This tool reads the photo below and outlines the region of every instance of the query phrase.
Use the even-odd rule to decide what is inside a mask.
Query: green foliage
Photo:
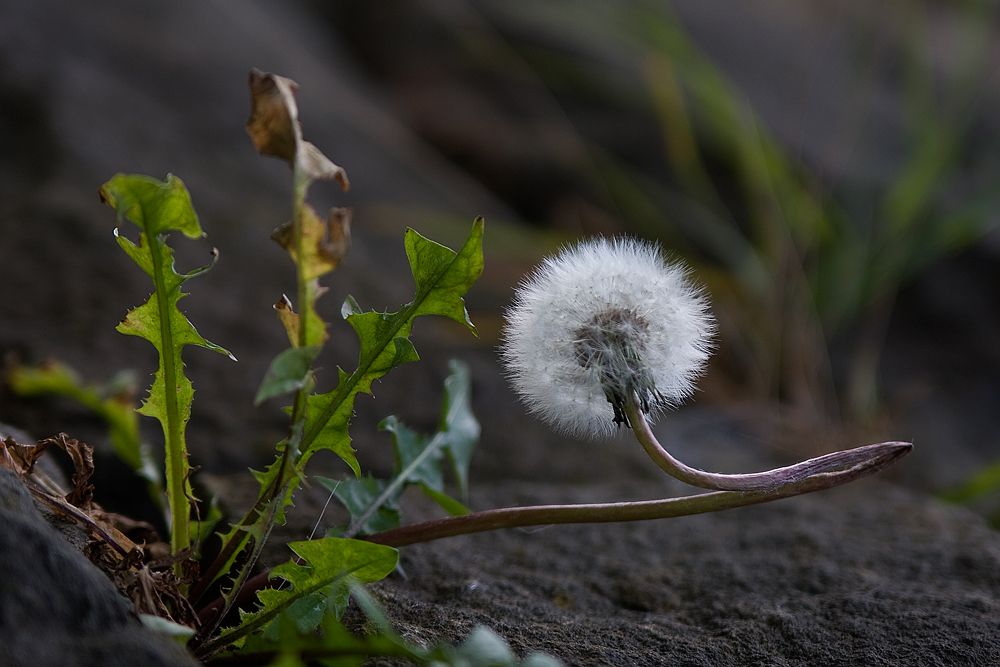
[[[362,312],[353,299],[348,298],[342,313],[358,334],[362,346],[357,369],[350,375],[338,368],[339,385],[327,394],[308,396],[304,422],[293,424],[292,436],[279,446],[279,457],[266,470],[253,473],[261,486],[257,503],[241,524],[232,528],[223,538],[226,563],[214,577],[229,569],[253,532],[265,534],[271,529],[261,523],[273,504],[275,521],[284,522],[284,512],[311,456],[320,449],[331,449],[343,458],[359,477],[360,469],[351,447],[348,431],[355,396],[361,392],[370,392],[371,383],[400,364],[419,359],[408,337],[413,321],[418,314],[441,314],[454,317],[474,330],[468,317],[462,297],[483,270],[482,247],[483,221],[478,218],[467,241],[458,253],[424,238],[412,230],[406,231],[407,249],[417,288],[414,300],[395,313]],[[456,445],[456,461],[465,455],[460,445]],[[467,420],[461,423],[467,429]]]
[[[302,446],[302,455],[306,458],[319,449],[331,449],[343,458],[358,475],[360,470],[353,455],[347,430],[355,395],[360,392],[370,393],[371,383],[382,377],[392,368],[419,358],[408,338],[414,319],[419,315],[444,315],[466,325],[471,331],[475,331],[464,305],[463,295],[481,274],[483,266],[482,249],[483,221],[477,218],[468,240],[457,253],[420,235],[410,228],[406,232],[405,245],[416,287],[415,299],[395,313],[362,312],[352,297],[346,301],[341,313],[357,333],[361,347],[357,370],[349,376],[340,370],[340,384],[330,393],[310,397]]]
[[[360,665],[371,656],[389,656],[404,659],[419,660],[419,649],[410,649],[393,637],[377,634],[357,637],[351,633],[332,615],[322,616],[318,626],[319,632],[302,632],[292,619],[282,616],[273,622],[274,632],[250,637],[239,652],[240,657],[249,660],[261,655],[260,664],[270,664],[274,666],[301,667],[318,664],[345,667]]]
[[[380,656],[396,658],[411,663],[433,667],[558,667],[563,663],[542,653],[533,653],[520,662],[503,639],[485,627],[476,627],[465,641],[456,648],[444,643],[430,648],[407,643],[389,630],[384,630],[358,637],[351,633],[332,616],[327,614],[320,623],[317,632],[302,633],[292,619],[280,618],[273,623],[277,630],[272,637],[258,635],[248,639],[239,654],[243,659],[252,660],[261,657],[261,663],[270,659],[272,667],[304,667],[317,664],[339,667],[351,667],[363,664],[369,657]]]
[[[278,445],[278,455],[271,467],[253,474],[261,486],[257,501],[247,514],[223,536],[223,550],[194,590],[195,596],[220,577],[232,574],[232,586],[223,595],[224,605],[216,624],[233,603],[274,524],[284,522],[284,513],[313,453],[328,448],[345,460],[359,479],[361,472],[348,433],[355,395],[370,391],[371,383],[402,363],[419,359],[408,335],[417,315],[437,314],[457,319],[475,332],[465,308],[463,296],[482,271],[482,219],[476,221],[468,241],[457,253],[408,229],[405,244],[416,286],[415,299],[396,313],[365,312],[348,296],[341,313],[358,334],[361,349],[357,369],[350,375],[338,367],[338,384],[331,393],[310,395],[315,383],[310,367],[326,338],[326,326],[315,310],[315,300],[325,291],[317,279],[338,266],[349,246],[349,210],[333,209],[324,224],[304,198],[313,179],[337,179],[347,189],[346,174],[302,138],[293,95],[296,85],[287,79],[253,70],[250,81],[253,109],[247,128],[260,153],[284,158],[293,169],[293,219],[271,237],[286,249],[296,265],[299,315],[285,296],[275,307],[292,347],[278,355],[258,391],[257,402],[292,391],[294,396],[288,437]],[[215,626],[209,623],[195,639],[196,646],[207,641]],[[233,573],[240,555],[249,549],[250,554]]]
[[[351,375],[338,368],[338,386],[328,394],[310,395],[316,384],[312,367],[326,339],[326,323],[319,318],[314,302],[326,291],[317,279],[338,267],[349,246],[350,211],[334,208],[323,222],[304,198],[314,179],[333,179],[348,187],[347,174],[301,136],[293,94],[298,86],[290,80],[254,70],[249,78],[254,108],[247,127],[260,153],[284,158],[293,169],[293,219],[272,236],[290,255],[297,268],[298,314],[286,296],[274,307],[292,346],[273,359],[254,403],[293,393],[288,437],[279,443],[276,464],[254,475],[261,485],[257,503],[223,538],[223,551],[187,597],[189,606],[219,577],[230,578],[220,601],[201,610],[205,620],[197,631],[166,618],[143,614],[142,623],[184,641],[201,658],[228,657],[237,651],[248,660],[286,665],[355,665],[370,656],[392,656],[430,665],[462,667],[548,667],[559,663],[537,655],[520,664],[500,637],[478,628],[460,648],[411,646],[397,638],[361,585],[382,579],[396,568],[399,554],[392,547],[338,537],[288,544],[296,559],[271,570],[269,580],[284,580],[280,587],[257,589],[258,608],[240,611],[240,623],[216,633],[243,588],[275,524],[284,521],[284,512],[312,454],[331,448],[348,463],[356,475],[334,490],[367,532],[398,526],[394,505],[405,484],[416,484],[453,515],[468,511],[445,493],[442,466],[447,457],[463,494],[467,492],[469,462],[480,431],[472,411],[469,369],[452,361],[439,431],[426,439],[391,417],[381,425],[394,435],[399,473],[391,484],[361,474],[347,435],[355,396],[398,365],[419,359],[408,337],[417,315],[441,315],[463,323],[475,334],[462,297],[482,272],[483,219],[477,219],[464,245],[457,253],[408,229],[404,241],[415,284],[415,298],[395,313],[364,311],[348,296],[341,313],[359,336],[361,352],[356,370]],[[204,339],[177,307],[185,281],[210,269],[211,265],[183,274],[177,273],[166,235],[173,230],[195,239],[204,235],[184,184],[171,174],[163,182],[146,176],[117,174],[100,189],[102,200],[117,211],[119,228],[126,218],[141,230],[137,244],[115,229],[118,244],[153,281],[154,292],[146,303],[130,311],[117,330],[149,340],[159,352],[159,368],[141,409],[132,409],[132,390],[118,379],[105,387],[85,386],[70,368],[59,364],[11,370],[10,384],[23,395],[54,393],[79,401],[108,421],[116,452],[153,484],[159,479],[150,456],[139,440],[137,413],[157,418],[165,434],[166,484],[176,574],[183,576],[192,534],[189,509],[194,503],[184,434],[194,394],[181,357],[185,345],[197,345],[232,357],[226,350]],[[352,635],[339,622],[352,596],[380,628],[362,638]],[[193,534],[199,544],[221,516],[213,499],[206,517],[198,519]],[[165,583],[165,593],[183,596],[188,584]],[[11,443],[20,458],[23,446]]]
[[[289,543],[289,548],[306,563],[302,566],[293,561],[272,569],[271,578],[283,578],[292,588],[288,590],[266,589],[257,593],[261,606],[253,612],[241,612],[240,625],[222,631],[219,636],[201,647],[201,655],[210,655],[217,650],[233,644],[239,645],[245,637],[266,627],[280,615],[293,624],[297,631],[304,634],[314,632],[324,616],[342,606],[341,600],[350,582],[366,583],[382,579],[395,569],[399,556],[395,549],[362,541],[333,538],[325,538],[320,540]]]
[[[467,497],[468,489],[468,475],[473,450],[478,442],[481,431],[481,427],[472,410],[472,391],[471,372],[467,365],[453,360],[450,366],[452,372],[445,381],[445,400],[439,432],[447,436],[444,448],[459,484],[463,497]],[[438,492],[442,489],[431,487]]]
[[[275,306],[276,314],[287,332],[291,346],[273,361],[256,397],[257,403],[293,390],[294,402],[289,412],[291,419],[288,437],[277,445],[278,459],[267,471],[253,473],[261,485],[257,502],[239,523],[222,536],[223,546],[220,554],[193,591],[196,597],[218,578],[228,574],[246,548],[251,552],[234,574],[231,588],[223,594],[224,608],[221,614],[196,637],[196,642],[204,642],[233,604],[275,523],[284,523],[284,511],[303,473],[305,461],[300,455],[308,394],[315,385],[311,366],[327,337],[326,326],[315,309],[316,300],[325,292],[318,279],[338,267],[350,245],[350,210],[334,208],[323,222],[306,200],[306,193],[314,180],[338,180],[345,190],[349,187],[346,172],[331,161],[312,144],[303,140],[294,94],[297,84],[289,79],[252,69],[249,79],[252,107],[246,128],[258,152],[285,160],[293,170],[293,203],[292,220],[274,232],[271,238],[288,252],[296,267],[298,313],[285,295]]]
[[[465,363],[453,359],[450,363],[451,373],[445,381],[445,394],[440,427],[434,435],[425,437],[412,430],[393,415],[380,422],[379,428],[392,433],[396,459],[396,467],[391,482],[366,475],[358,479],[348,478],[339,481],[318,476],[314,478],[320,485],[328,489],[349,512],[351,519],[350,534],[368,535],[400,527],[398,500],[407,486],[417,485],[450,515],[468,514],[468,510],[458,501],[446,494],[442,465],[447,456],[464,496],[472,452],[479,439],[480,426],[471,408],[471,373]],[[330,534],[338,534],[342,529],[334,528]]]
[[[340,383],[331,393],[305,398],[306,411],[292,409],[291,435],[279,446],[279,456],[265,471],[253,473],[261,486],[257,502],[240,523],[223,535],[223,551],[199,587],[199,591],[217,578],[230,574],[240,554],[249,547],[250,555],[237,570],[231,587],[224,595],[226,610],[231,606],[262,546],[274,525],[284,521],[284,510],[291,502],[292,493],[305,474],[305,466],[311,456],[322,448],[333,449],[350,464],[357,478],[361,472],[351,448],[348,432],[354,397],[361,391],[370,391],[371,383],[399,364],[418,359],[416,352],[407,337],[417,314],[441,314],[454,317],[472,328],[462,297],[482,271],[482,219],[476,221],[469,239],[458,253],[422,237],[411,229],[407,231],[407,248],[417,288],[414,300],[395,313],[363,312],[350,297],[342,313],[359,335],[361,351],[358,367],[351,375],[338,368]],[[452,408],[449,402],[445,417],[455,424],[455,461],[467,461],[470,430],[475,422],[460,408]],[[468,402],[468,390],[455,387],[452,402]],[[272,377],[303,376],[300,364],[293,373],[275,372]],[[363,486],[347,487],[363,498]],[[284,361],[275,361],[271,368],[284,365]],[[372,479],[373,488],[378,488],[378,482]],[[207,634],[197,639],[208,640]],[[297,391],[304,394],[305,386]]]
[[[270,624],[267,631],[246,638],[239,655],[245,659],[261,658],[273,660],[272,665],[293,665],[320,664],[340,667],[361,664],[370,656],[394,657],[413,663],[435,667],[559,667],[560,662],[549,656],[539,653],[532,654],[520,662],[503,639],[485,627],[476,627],[461,645],[455,647],[445,644],[429,647],[412,644],[398,637],[381,611],[365,590],[356,581],[349,584],[349,592],[376,629],[359,637],[346,629],[333,613],[316,614],[314,609],[304,609],[302,614],[281,613]]]
[[[369,511],[390,485],[390,481],[375,478],[369,472],[359,478],[347,478],[343,480],[335,480],[316,475],[313,479],[321,486],[330,491],[333,495],[350,513],[352,525],[357,525],[358,520],[367,513],[368,517],[358,528],[358,535],[369,535],[398,527],[400,523],[400,515],[398,509],[398,492],[390,495],[369,513]],[[328,535],[333,536],[343,533],[343,527],[331,529]]]
[[[194,344],[233,357],[224,349],[204,339],[176,306],[183,294],[181,287],[185,281],[208,270],[211,265],[180,275],[174,268],[172,251],[166,244],[166,232],[176,230],[191,238],[200,238],[203,234],[186,188],[179,178],[170,175],[162,182],[145,176],[117,174],[100,189],[102,200],[117,210],[119,227],[125,217],[141,228],[140,240],[137,245],[114,230],[120,247],[153,279],[154,293],[144,305],[132,310],[118,326],[119,332],[148,339],[159,352],[159,366],[149,395],[138,412],[159,419],[163,430],[166,444],[167,494],[171,520],[171,547],[175,553],[189,546],[189,498],[193,497],[188,479],[189,469],[184,432],[190,415],[193,387],[184,373],[181,352],[185,345]]]
[[[138,419],[133,400],[136,389],[134,373],[127,371],[120,373],[103,385],[86,384],[72,368],[60,362],[49,362],[41,366],[33,367],[17,365],[10,369],[7,375],[8,384],[15,393],[24,396],[35,396],[49,394],[65,396],[83,405],[106,422],[109,430],[109,438],[116,454],[150,484],[150,496],[158,504],[162,504],[162,476],[149,445],[140,440]]]
[[[254,402],[256,406],[268,399],[297,391],[301,389],[310,390],[314,384],[311,371],[311,365],[321,350],[321,345],[310,345],[305,347],[294,347],[287,349],[276,357],[272,362],[259,389]]]

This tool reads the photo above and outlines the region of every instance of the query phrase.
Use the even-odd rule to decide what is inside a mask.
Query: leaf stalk
[[[190,546],[190,505],[188,498],[188,467],[180,408],[178,404],[175,350],[171,322],[171,310],[167,292],[162,258],[165,244],[161,236],[146,234],[147,240],[151,247],[151,259],[154,283],[156,287],[161,342],[160,350],[164,375],[164,394],[167,423],[165,430],[166,476],[171,535],[171,552],[177,554]],[[181,565],[177,563],[175,569],[179,574]]]

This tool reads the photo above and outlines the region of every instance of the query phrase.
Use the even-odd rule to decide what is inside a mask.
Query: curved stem
[[[830,488],[861,478],[879,471],[911,451],[912,443],[888,442],[859,448],[865,452],[863,460],[844,470],[814,474],[776,489],[749,492],[720,491],[679,498],[657,500],[596,504],[539,506],[490,510],[429,521],[375,534],[364,538],[371,542],[397,547],[458,535],[507,528],[554,524],[615,522],[660,519],[722,510],[765,502]]]
[[[362,539],[375,543],[398,547],[466,534],[509,528],[559,524],[619,522],[662,519],[717,511],[766,502],[832,488],[878,472],[910,452],[914,445],[903,442],[886,442],[849,450],[851,460],[860,457],[851,467],[837,471],[817,473],[775,489],[751,491],[718,491],[691,496],[656,500],[593,504],[536,506],[495,509],[428,521],[370,535]],[[249,581],[241,593],[245,601],[256,591],[267,586],[271,574],[268,570]],[[225,603],[220,597],[198,613],[202,619],[212,618]]]
[[[675,458],[662,447],[652,432],[640,408],[638,398],[634,392],[623,408],[635,435],[647,453],[661,469],[681,481],[696,487],[724,491],[752,492],[757,491],[773,491],[816,475],[861,464],[877,455],[874,449],[884,445],[872,445],[836,452],[811,459],[789,466],[758,473],[730,474],[712,473],[689,467]]]

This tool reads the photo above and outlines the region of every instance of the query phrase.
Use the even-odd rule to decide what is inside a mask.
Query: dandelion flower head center
[[[633,392],[638,395],[641,407],[648,412],[651,404],[657,400],[655,380],[643,361],[644,343],[649,331],[649,323],[634,310],[613,308],[596,314],[577,331],[573,344],[577,362],[582,369],[595,369],[608,401],[613,408],[615,424],[625,423],[624,405]]]
[[[608,435],[625,420],[624,405],[635,392],[642,410],[652,418],[690,395],[709,355],[715,327],[703,291],[689,282],[687,268],[665,260],[656,245],[625,239],[593,239],[568,248],[546,259],[517,289],[513,306],[507,311],[501,354],[509,380],[529,409],[562,433],[586,437]]]

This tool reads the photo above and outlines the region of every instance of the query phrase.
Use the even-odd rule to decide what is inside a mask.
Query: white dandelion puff
[[[652,418],[690,396],[710,354],[715,328],[704,293],[690,282],[686,267],[666,261],[656,246],[631,239],[607,240],[603,238],[580,243],[546,259],[517,289],[513,305],[506,314],[501,353],[509,380],[530,411],[559,431],[579,437],[593,437],[610,434],[625,419],[623,406],[634,391],[644,412]]]

